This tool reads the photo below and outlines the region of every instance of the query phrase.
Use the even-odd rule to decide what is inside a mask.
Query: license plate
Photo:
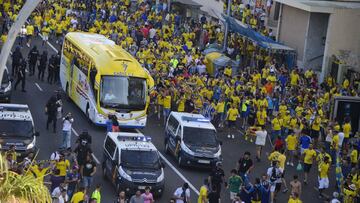
[[[199,163],[206,164],[210,164],[210,161],[208,160],[198,160]]]
[[[146,186],[138,186],[138,189],[143,190],[145,190]],[[150,185],[149,188],[151,189]]]

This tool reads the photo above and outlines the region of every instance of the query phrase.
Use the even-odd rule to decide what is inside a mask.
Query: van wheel
[[[106,167],[102,167],[102,171],[103,179],[106,180],[107,178],[107,171]]]
[[[166,154],[170,154],[169,144],[167,140],[165,143],[165,152]]]

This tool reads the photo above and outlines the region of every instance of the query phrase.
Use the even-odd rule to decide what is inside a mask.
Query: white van
[[[177,160],[179,166],[209,167],[213,167],[217,162],[222,160],[221,151],[221,141],[218,140],[216,134],[216,130],[209,120],[202,115],[198,114],[183,113],[177,112],[171,112],[168,118],[165,129],[165,147],[166,153],[172,154]]]

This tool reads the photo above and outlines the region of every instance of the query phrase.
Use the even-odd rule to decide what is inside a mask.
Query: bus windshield
[[[146,103],[146,80],[142,78],[131,77],[117,76],[103,76],[102,79],[100,97],[100,105],[105,108],[119,109],[134,110],[141,110],[145,109]]]

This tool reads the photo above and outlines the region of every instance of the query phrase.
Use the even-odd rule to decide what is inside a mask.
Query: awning
[[[198,8],[202,7],[202,5],[195,2],[196,1],[190,0],[173,0],[172,3],[177,3],[193,7]]]
[[[263,48],[269,49],[284,50],[292,51],[293,49],[287,46],[281,44],[275,41],[271,38],[265,36],[256,31],[249,26],[231,17],[223,15],[223,17],[228,24],[230,30],[239,34],[253,41],[258,45]]]

